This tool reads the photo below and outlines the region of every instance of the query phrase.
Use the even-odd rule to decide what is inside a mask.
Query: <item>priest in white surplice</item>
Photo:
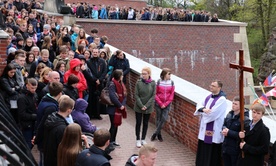
[[[198,145],[196,159],[196,166],[221,166],[221,148],[223,140],[223,136],[221,132],[226,112],[227,106],[226,98],[224,93],[221,89],[223,85],[221,81],[215,80],[210,84],[210,90],[213,94],[208,95],[202,103],[197,103],[197,109],[194,114],[195,115],[200,117],[200,125],[198,137]]]

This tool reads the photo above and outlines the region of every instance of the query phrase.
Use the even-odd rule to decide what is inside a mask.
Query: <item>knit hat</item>
[[[15,53],[16,51],[17,50],[13,47],[10,47],[8,50],[8,55],[11,53]]]
[[[43,26],[43,30],[44,29],[50,30],[51,28],[52,27],[48,24],[46,24]]]

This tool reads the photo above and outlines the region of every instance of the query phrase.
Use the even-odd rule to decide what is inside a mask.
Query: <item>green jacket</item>
[[[155,99],[156,88],[156,84],[154,80],[152,80],[152,82],[147,84],[140,79],[136,82],[135,91],[135,98],[134,111],[139,112],[137,113],[142,113],[149,114],[153,112],[154,110],[154,106],[153,106]],[[142,107],[145,106],[148,108],[144,111],[142,109]]]

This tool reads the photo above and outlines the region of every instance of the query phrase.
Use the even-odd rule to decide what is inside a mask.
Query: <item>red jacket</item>
[[[156,94],[155,99],[156,102],[161,108],[163,104],[166,107],[172,102],[174,98],[174,94],[175,86],[174,86],[172,81],[170,80],[161,80],[157,82],[156,90]]]
[[[76,71],[74,70],[76,66],[81,65],[81,61],[79,59],[75,58],[70,61],[70,68],[69,70],[65,72],[64,77],[64,83],[67,83],[68,81],[68,77],[72,74],[76,75],[79,79],[79,83],[77,84],[78,94],[79,92],[79,97],[81,98],[85,97],[83,95],[83,90],[84,92],[87,88],[87,83],[85,78],[82,72],[81,73],[81,69],[80,71]]]

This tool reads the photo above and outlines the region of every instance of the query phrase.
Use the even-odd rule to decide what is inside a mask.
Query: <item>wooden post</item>
[[[244,82],[243,71],[246,71],[252,73],[254,72],[254,70],[253,68],[244,66],[244,63],[243,50],[239,50],[239,64],[230,63],[229,66],[231,68],[233,68],[239,70],[239,88],[240,106],[240,117],[241,131],[244,131]],[[244,157],[244,153],[242,153],[242,157]],[[241,139],[242,142],[245,140]]]

